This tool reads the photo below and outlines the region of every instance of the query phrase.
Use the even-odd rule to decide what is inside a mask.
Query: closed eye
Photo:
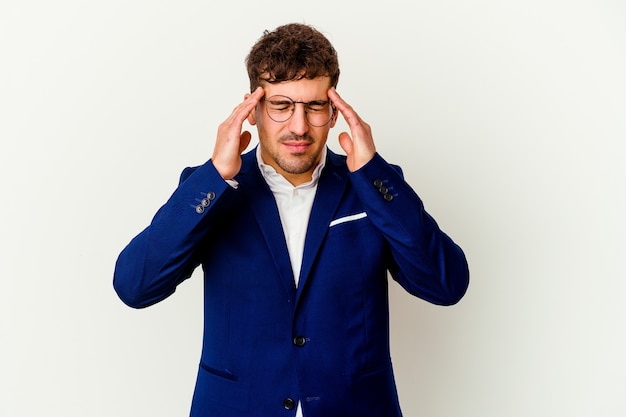
[[[326,110],[328,106],[328,101],[314,101],[307,103],[307,110],[313,112],[321,112]]]
[[[270,100],[272,101],[268,101],[269,105],[272,110],[281,111],[287,110],[291,107],[293,103],[288,101],[280,101]]]

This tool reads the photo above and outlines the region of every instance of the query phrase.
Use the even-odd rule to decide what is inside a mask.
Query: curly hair
[[[309,25],[293,23],[278,27],[272,32],[266,30],[261,37],[252,48],[245,61],[250,82],[250,88],[252,92],[264,82],[275,83],[286,81],[294,81],[305,78],[312,79],[322,76],[329,76],[332,86],[336,87],[338,82],[340,70],[336,51],[330,42],[321,32]]]

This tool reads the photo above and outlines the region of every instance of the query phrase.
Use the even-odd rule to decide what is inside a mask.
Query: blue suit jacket
[[[390,417],[401,416],[390,357],[387,272],[409,292],[429,302],[444,305],[456,303],[465,293],[468,283],[468,267],[463,253],[424,210],[421,200],[403,179],[399,169],[388,164],[378,155],[358,172],[348,173],[344,158],[329,151],[311,213],[297,290],[275,200],[259,171],[254,152],[245,153],[237,190],[229,186],[210,163],[183,171],[179,187],[146,228],[121,253],[115,268],[114,286],[123,302],[138,309],[155,303],[172,294],[179,283],[188,278],[199,264],[204,269],[204,340],[191,415],[217,417],[255,417],[294,416],[296,401],[301,401],[305,417]]]

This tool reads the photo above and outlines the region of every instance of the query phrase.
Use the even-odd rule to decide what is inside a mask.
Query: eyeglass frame
[[[290,120],[295,112],[296,104],[304,104],[305,118],[308,124],[314,127],[322,127],[328,125],[332,121],[334,117],[336,112],[336,108],[331,100],[314,100],[307,102],[300,101],[296,101],[287,96],[279,94],[270,96],[269,98],[263,98],[264,102],[272,101],[271,99],[275,97],[280,97],[288,99],[292,103],[293,107],[291,110],[291,113],[287,119],[281,121],[275,120],[271,115],[266,104],[265,107],[266,113],[271,120],[277,123],[284,123]],[[311,123],[308,117],[308,113],[307,108],[309,108],[310,104],[316,102],[322,103],[324,104],[328,104],[330,108],[330,116],[328,120],[324,123],[320,125],[315,125]]]

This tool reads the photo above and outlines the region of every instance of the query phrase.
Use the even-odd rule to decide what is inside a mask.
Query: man
[[[115,268],[114,286],[123,302],[138,309],[166,299],[201,264],[204,271],[204,341],[191,411],[191,416],[230,417],[265,417],[302,415],[306,417],[359,416],[401,416],[390,357],[387,272],[410,293],[434,304],[447,305],[458,302],[468,286],[468,267],[463,253],[424,210],[421,200],[404,180],[399,169],[389,164],[377,153],[369,126],[336,92],[339,70],[336,52],[328,40],[313,27],[291,23],[263,35],[246,59],[252,90],[219,127],[212,159],[201,166],[184,170],[178,187],[147,228],[122,251]],[[339,156],[325,147],[329,131],[335,124],[340,112],[351,130],[338,136],[346,156]],[[241,130],[245,120],[258,128],[259,146],[241,156],[251,140],[251,133]]]

